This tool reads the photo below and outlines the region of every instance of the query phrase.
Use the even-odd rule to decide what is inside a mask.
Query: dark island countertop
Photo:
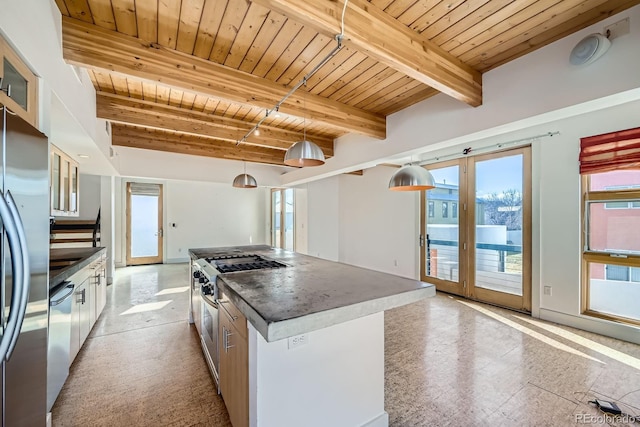
[[[51,290],[70,277],[97,259],[107,251],[105,247],[90,248],[54,248],[50,249],[49,289]]]
[[[435,286],[423,282],[292,252],[261,245],[218,248],[190,249],[192,260],[227,253],[238,253],[255,254],[284,263],[287,268],[246,271],[220,274],[216,283],[268,342],[274,341],[309,332],[421,300],[435,295]]]

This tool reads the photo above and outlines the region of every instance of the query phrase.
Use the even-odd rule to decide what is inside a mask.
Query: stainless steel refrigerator
[[[0,360],[2,368],[2,426],[44,426],[46,422],[47,338],[48,320],[49,208],[49,151],[47,138],[33,127],[3,107],[1,112],[2,140],[0,183],[1,189],[0,200],[1,232],[0,257],[1,283],[0,298],[3,309],[0,313],[0,324],[2,335],[0,342]]]

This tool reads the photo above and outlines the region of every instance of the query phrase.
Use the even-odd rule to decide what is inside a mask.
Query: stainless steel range
[[[221,306],[222,292],[217,285],[217,275],[222,274],[231,274],[236,272],[265,269],[274,269],[288,267],[284,264],[255,254],[237,253],[228,253],[200,259],[191,262],[191,300],[189,318],[191,323],[194,323],[200,336],[204,356],[216,384],[217,392],[220,393],[219,380],[219,351],[218,328],[219,310]]]

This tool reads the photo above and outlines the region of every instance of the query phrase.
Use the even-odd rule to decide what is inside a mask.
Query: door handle
[[[5,332],[0,341],[0,358],[8,361],[17,342],[29,297],[29,261],[24,228],[13,198],[8,191],[5,197],[0,197],[0,214],[6,231],[11,254],[12,274],[12,293],[9,314],[5,328]]]

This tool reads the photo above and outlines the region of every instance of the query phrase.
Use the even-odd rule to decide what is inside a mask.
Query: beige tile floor
[[[491,426],[638,425],[629,420],[602,419],[602,414],[587,403],[595,397],[615,401],[627,414],[640,414],[640,346],[570,328],[539,321],[510,311],[457,299],[440,293],[435,298],[389,311],[385,315],[385,408],[389,413],[391,426]],[[186,321],[188,302],[187,265],[137,266],[118,270],[114,285],[109,287],[107,306],[73,365],[67,383],[53,409],[53,426],[229,426],[229,421],[222,400],[211,391],[213,387],[194,330]],[[131,307],[149,309],[129,315]]]

